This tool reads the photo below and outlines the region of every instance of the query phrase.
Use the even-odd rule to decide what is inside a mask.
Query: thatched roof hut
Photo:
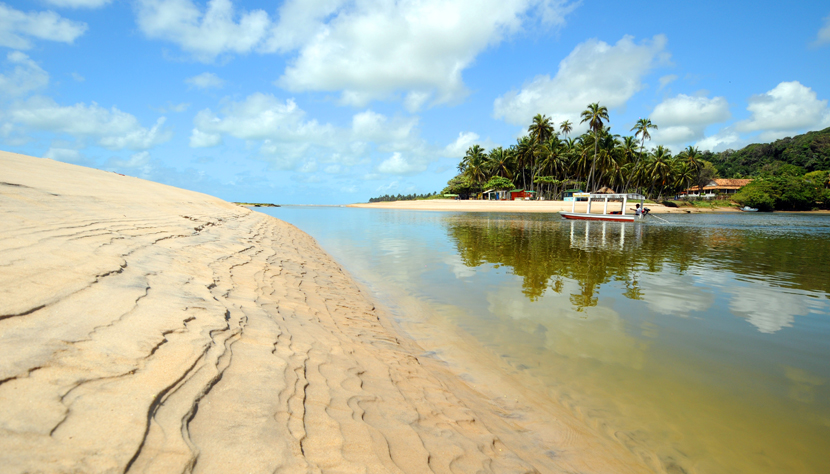
[[[612,189],[606,186],[607,187],[603,187],[596,191],[595,194],[615,194],[615,191]]]

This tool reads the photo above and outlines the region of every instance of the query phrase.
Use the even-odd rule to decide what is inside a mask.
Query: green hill
[[[815,131],[793,137],[784,138],[768,144],[752,144],[738,151],[728,150],[718,153],[705,153],[702,158],[713,163],[722,178],[735,178],[786,175],[800,175],[808,172],[830,170],[830,128],[819,131]]]

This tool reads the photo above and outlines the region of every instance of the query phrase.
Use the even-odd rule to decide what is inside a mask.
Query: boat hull
[[[605,221],[610,222],[635,222],[637,216],[633,215],[611,214],[588,214],[582,213],[560,212],[561,216],[566,219],[577,220]]]

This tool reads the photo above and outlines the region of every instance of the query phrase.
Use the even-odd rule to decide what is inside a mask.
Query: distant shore
[[[562,201],[498,201],[476,200],[433,199],[431,200],[416,200],[352,204],[347,207],[365,208],[413,210],[434,211],[490,212],[517,212],[540,213],[553,213],[563,211],[571,211],[573,203]],[[659,204],[646,203],[651,213],[660,214],[677,214],[723,212],[741,212],[734,208],[720,208],[714,209],[687,207],[670,207]],[[592,213],[602,213],[603,203],[592,203]],[[620,203],[608,203],[608,212],[620,210]],[[579,202],[576,206],[576,212],[585,212],[586,202]],[[626,213],[630,213],[637,202],[628,202]]]

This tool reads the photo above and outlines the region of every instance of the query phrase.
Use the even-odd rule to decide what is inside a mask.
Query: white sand
[[[46,472],[405,473],[650,472],[654,469],[615,440],[593,433],[564,408],[526,399],[532,419],[514,419],[499,406],[427,358],[419,358],[420,349],[394,332],[387,319],[310,236],[276,219],[208,196],[124,176],[47,160],[0,152],[0,473]],[[522,389],[502,380],[489,390],[522,396]]]

